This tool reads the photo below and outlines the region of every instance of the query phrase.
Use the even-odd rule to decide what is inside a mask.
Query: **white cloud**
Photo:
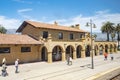
[[[32,4],[32,2],[25,0],[12,0],[20,3],[23,3]]]
[[[21,24],[20,20],[16,19],[11,19],[4,16],[0,16],[0,24],[6,28],[7,29],[17,29],[20,25]]]
[[[17,11],[18,13],[29,12],[27,11],[32,11],[32,9],[28,8],[24,9],[21,9]]]
[[[30,19],[32,17],[25,14],[25,13],[33,10],[30,8],[27,8],[23,9],[17,10],[18,14],[25,19]]]
[[[82,14],[72,17],[68,18],[69,19],[63,18],[65,19],[60,19],[54,20],[56,19],[52,20],[49,20],[49,17],[44,16],[43,18],[40,19],[42,20],[38,19],[32,18],[32,16],[28,16],[26,13],[26,15],[24,14],[20,14],[23,18],[23,20],[29,20],[38,21],[48,23],[52,23],[53,25],[54,21],[57,21],[59,25],[68,26],[74,25],[76,24],[80,24],[80,29],[88,31],[90,31],[90,27],[86,27],[85,24],[86,26],[86,22],[89,22],[91,18],[93,21],[93,23],[95,23],[97,27],[98,28],[94,28],[93,31],[94,32],[101,32],[100,30],[103,23],[104,22],[109,21],[115,23],[115,24],[120,23],[120,13],[109,13],[109,11],[107,10],[103,11],[99,11],[95,13],[95,15],[87,17],[82,15]],[[23,22],[21,22],[22,20],[18,19],[14,19],[8,18],[4,16],[0,16],[0,25],[1,23],[4,27],[5,25],[5,28],[9,29],[13,29],[13,28],[17,29],[21,24]],[[22,12],[20,11],[22,13],[24,13],[24,9]]]
[[[94,13],[98,14],[102,14],[100,15],[105,14],[109,13],[110,10],[105,10],[101,11],[97,11]]]
[[[91,18],[94,24],[95,23],[97,27],[93,29],[93,32],[102,32],[100,30],[103,23],[104,22],[109,21],[115,23],[115,24],[120,23],[120,13],[109,13],[109,10],[104,10],[106,11],[100,11],[96,12],[96,14],[92,16],[87,17],[82,15],[82,14],[79,15],[71,18],[65,19],[56,20],[48,21],[50,23],[54,23],[52,22],[57,21],[59,24],[68,26],[78,24],[80,24],[80,29],[90,31],[90,28],[85,26],[87,22],[89,22]]]

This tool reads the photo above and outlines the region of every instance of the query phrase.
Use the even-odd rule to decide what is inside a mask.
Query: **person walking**
[[[68,55],[67,58],[67,65],[69,65],[70,59]]]
[[[15,64],[15,69],[16,67],[15,73],[18,73],[18,69],[19,59],[16,59]]]
[[[72,65],[72,58],[70,56],[70,65]]]
[[[2,61],[2,65],[4,63],[6,66],[6,58],[4,57]]]
[[[2,63],[2,71],[1,69],[2,73],[3,78],[4,77],[8,75],[7,70],[6,71],[7,67],[5,63]]]
[[[108,54],[106,51],[104,54],[104,60],[107,60]]]
[[[112,52],[110,55],[111,59],[111,62],[114,58]]]

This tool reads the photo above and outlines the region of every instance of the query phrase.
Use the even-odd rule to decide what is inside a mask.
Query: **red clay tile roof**
[[[37,41],[30,37],[26,35],[22,35],[12,34],[0,34],[0,44],[38,44],[38,45],[43,43],[38,41]]]
[[[20,26],[16,32],[21,32],[27,23],[28,24],[29,24],[37,28],[45,28],[50,29],[63,30],[67,31],[80,32],[87,32],[85,31],[80,29],[72,28],[70,27],[57,25],[53,24],[49,24],[43,23],[32,21],[24,21],[22,25]]]

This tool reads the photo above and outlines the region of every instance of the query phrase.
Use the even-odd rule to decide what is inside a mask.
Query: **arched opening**
[[[66,51],[66,58],[70,56],[73,58],[73,50],[74,50],[72,46],[67,46]]]
[[[80,46],[77,46],[76,52],[77,54],[77,58],[81,58],[81,56],[82,46],[78,45]]]
[[[99,54],[102,55],[103,55],[103,49],[104,49],[103,45],[100,45],[99,48]]]
[[[86,57],[90,57],[90,53],[91,47],[90,45],[87,45],[85,51]]]
[[[108,45],[105,45],[105,52],[109,53],[108,52]]]
[[[42,47],[41,52],[41,60],[43,61],[47,61],[47,48],[46,47]]]
[[[94,48],[95,56],[97,56],[97,54],[98,46],[96,44]]]
[[[52,60],[55,61],[61,61],[62,59],[62,52],[63,52],[61,47],[59,46],[55,46],[52,51]]]

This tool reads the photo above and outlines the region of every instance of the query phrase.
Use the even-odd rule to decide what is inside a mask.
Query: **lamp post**
[[[93,23],[91,19],[90,18],[90,22],[87,22],[86,26],[90,26],[91,34],[91,63],[92,67],[90,68],[94,69],[94,65],[93,54],[93,46],[92,33],[92,28],[95,28],[96,27],[94,23]]]

